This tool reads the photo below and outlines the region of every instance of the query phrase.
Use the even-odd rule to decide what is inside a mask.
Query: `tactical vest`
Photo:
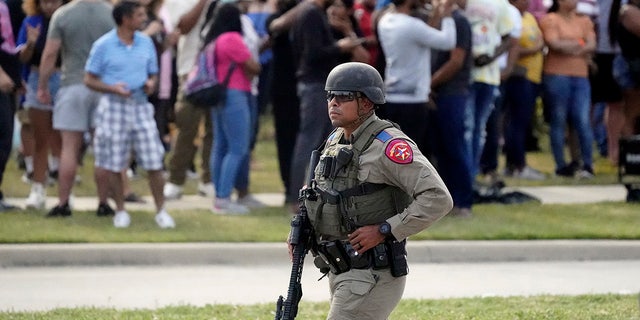
[[[340,144],[344,132],[339,129],[333,132],[327,140],[319,162],[314,171],[315,181],[314,189],[318,195],[317,200],[305,200],[309,217],[319,241],[328,241],[345,239],[349,233],[359,226],[378,224],[404,210],[412,200],[411,196],[407,194],[399,188],[391,185],[362,182],[358,180],[358,173],[360,165],[359,157],[373,142],[377,138],[384,142],[388,141],[392,137],[384,129],[393,127],[393,123],[383,120],[377,120],[368,124],[356,141],[351,144]]]

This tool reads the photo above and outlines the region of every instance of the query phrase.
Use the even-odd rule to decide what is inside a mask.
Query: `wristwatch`
[[[387,236],[391,234],[391,227],[389,223],[385,221],[386,222],[381,223],[379,226],[378,230],[382,235]]]

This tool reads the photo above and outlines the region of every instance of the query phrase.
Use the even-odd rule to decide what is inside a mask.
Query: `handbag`
[[[184,96],[187,101],[198,107],[209,108],[214,108],[225,105],[227,87],[232,73],[236,66],[235,62],[232,62],[222,83],[217,79],[215,67],[215,41],[201,50],[198,55],[195,63],[188,75],[184,88]]]

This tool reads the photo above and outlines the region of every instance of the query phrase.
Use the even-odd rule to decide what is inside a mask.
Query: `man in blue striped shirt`
[[[155,48],[151,39],[138,31],[147,18],[144,7],[138,1],[124,0],[114,6],[113,15],[117,27],[101,37],[94,43],[85,67],[84,83],[90,88],[103,93],[96,111],[96,127],[94,137],[95,166],[110,171],[110,186],[116,205],[116,212],[113,222],[116,228],[127,228],[130,223],[130,217],[124,208],[121,171],[127,167],[132,147],[139,163],[147,171],[151,190],[158,212],[155,218],[157,224],[162,228],[175,228],[175,223],[164,207],[162,167],[163,163],[164,149],[160,140],[154,118],[154,109],[146,97],[156,89],[158,66]]]

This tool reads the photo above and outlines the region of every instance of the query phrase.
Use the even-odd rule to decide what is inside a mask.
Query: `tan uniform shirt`
[[[358,180],[363,182],[380,183],[396,186],[411,196],[414,200],[404,211],[386,220],[391,226],[394,237],[398,240],[402,240],[423,230],[448,213],[453,208],[453,201],[449,192],[443,181],[433,166],[410,139],[401,131],[395,128],[388,128],[384,130],[389,136],[384,142],[379,139],[374,139],[373,143],[361,154]],[[357,139],[363,128],[370,122],[376,120],[377,116],[373,115],[352,133],[352,139]]]

